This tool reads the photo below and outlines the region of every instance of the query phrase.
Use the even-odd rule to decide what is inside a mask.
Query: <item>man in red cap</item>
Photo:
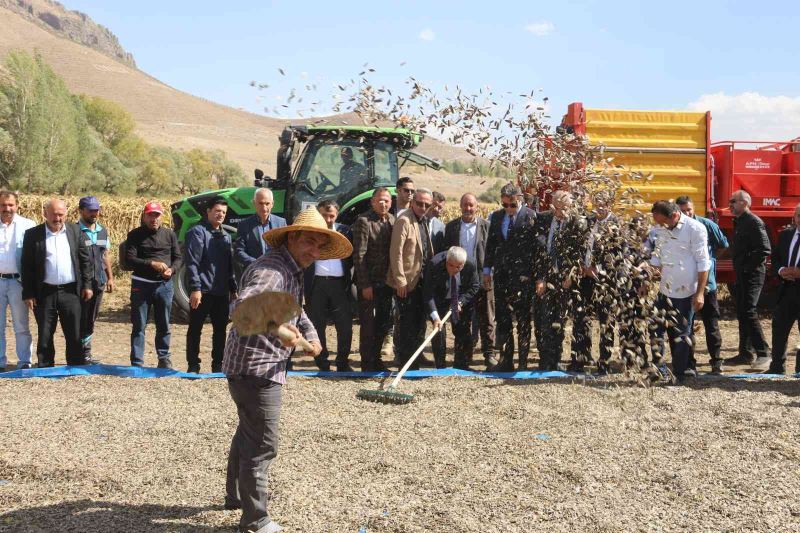
[[[144,352],[145,332],[150,306],[154,308],[156,328],[155,346],[158,358],[158,368],[172,368],[169,351],[170,343],[170,316],[173,297],[172,275],[180,269],[182,258],[177,236],[172,230],[162,226],[163,209],[158,202],[151,201],[145,205],[140,226],[128,232],[126,261],[133,269],[131,279],[131,365],[140,367],[144,365]]]

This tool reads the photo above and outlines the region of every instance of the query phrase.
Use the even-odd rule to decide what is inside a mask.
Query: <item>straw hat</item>
[[[277,248],[285,244],[288,233],[294,231],[309,231],[323,234],[329,237],[328,243],[322,248],[319,259],[343,259],[349,257],[353,252],[352,246],[348,239],[337,231],[329,229],[321,214],[313,207],[309,207],[298,215],[294,220],[292,224],[267,231],[263,234],[263,238],[271,248]]]

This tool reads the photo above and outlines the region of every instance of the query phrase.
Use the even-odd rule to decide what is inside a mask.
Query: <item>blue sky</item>
[[[800,135],[800,72],[795,59],[800,18],[787,3],[719,2],[535,2],[370,2],[138,1],[63,0],[65,7],[82,11],[112,30],[144,71],[178,89],[231,106],[259,112],[295,87],[314,82],[327,87],[355,76],[366,62],[376,69],[376,83],[398,88],[410,74],[431,86],[458,84],[470,92],[488,84],[495,90],[522,93],[539,87],[550,100],[550,111],[556,121],[571,101],[582,101],[586,106],[637,109],[711,109],[714,119],[713,138],[775,138]],[[260,93],[248,85],[252,79],[272,86]],[[286,70],[286,77],[279,76],[278,67]]]

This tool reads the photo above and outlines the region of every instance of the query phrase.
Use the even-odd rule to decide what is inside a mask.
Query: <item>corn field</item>
[[[97,196],[101,204],[101,211],[99,222],[108,230],[112,243],[111,256],[115,271],[115,275],[119,273],[117,256],[119,243],[126,239],[128,232],[138,226],[142,210],[145,204],[154,199],[148,198],[104,196]],[[19,214],[40,223],[44,221],[43,212],[43,205],[53,196],[22,194],[19,198]],[[66,203],[68,211],[67,216],[68,221],[77,222],[79,218],[78,208],[79,196],[69,196],[62,198]],[[167,226],[171,226],[171,218],[168,211],[171,203],[178,199],[172,198],[167,199],[156,199],[166,211],[162,222]]]

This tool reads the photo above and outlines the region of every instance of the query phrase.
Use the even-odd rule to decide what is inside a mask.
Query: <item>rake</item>
[[[357,392],[357,398],[368,401],[389,404],[406,404],[411,402],[414,398],[412,394],[402,393],[397,391],[397,387],[401,379],[424,349],[431,341],[433,337],[440,331],[441,327],[451,317],[451,311],[448,311],[440,321],[440,326],[436,327],[427,337],[405,364],[391,383],[386,389],[380,388],[376,390],[368,389],[362,389]]]

